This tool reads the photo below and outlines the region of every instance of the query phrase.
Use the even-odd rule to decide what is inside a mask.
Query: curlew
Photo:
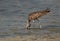
[[[33,12],[28,15],[27,20],[27,24],[26,25],[27,29],[29,29],[31,25],[30,22],[33,20],[39,20],[37,19],[49,13],[50,11],[49,7],[48,9],[47,7],[45,10]]]

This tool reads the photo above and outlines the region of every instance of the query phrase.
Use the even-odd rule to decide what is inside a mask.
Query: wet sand
[[[60,31],[60,28],[48,28],[50,29],[46,28],[48,29],[39,29],[43,31],[43,30],[47,30],[52,32],[41,32],[40,34],[36,34],[24,35],[19,35],[13,36],[2,38],[0,38],[0,41],[60,41],[60,33],[57,31]],[[32,28],[32,30],[33,30],[33,29]],[[41,34],[42,33],[44,34]]]
[[[0,38],[0,41],[60,41],[60,36],[56,36],[56,37],[45,35],[44,37],[37,35],[38,36],[32,35],[28,36],[25,36],[27,37],[21,36],[9,37],[4,38]]]

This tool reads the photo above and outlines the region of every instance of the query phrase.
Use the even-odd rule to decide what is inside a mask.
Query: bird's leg
[[[36,20],[39,22],[39,19]]]
[[[42,28],[41,24],[40,23],[39,19],[36,20],[39,22],[39,27]]]
[[[41,28],[42,28],[41,24],[40,27]]]
[[[42,28],[40,22],[39,23],[39,27]]]
[[[30,23],[27,27],[27,30],[29,30],[31,25]]]
[[[36,20],[39,22],[39,21],[38,17]]]
[[[27,26],[26,24],[27,29],[29,29],[31,25],[30,22],[30,20],[27,20]]]

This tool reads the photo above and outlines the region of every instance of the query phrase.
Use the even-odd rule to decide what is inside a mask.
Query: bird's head
[[[46,12],[50,12],[50,8],[46,8],[45,10]]]

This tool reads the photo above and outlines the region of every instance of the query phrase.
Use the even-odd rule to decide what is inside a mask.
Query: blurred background
[[[51,12],[49,14],[42,17],[40,19],[40,24],[37,23],[39,22],[35,22],[38,24],[34,24],[34,26],[32,22],[32,27],[30,28],[39,28],[39,26],[41,23],[43,29],[44,27],[47,28],[47,27],[50,28],[48,27],[57,28],[55,27],[60,28],[60,0],[0,0],[0,37],[7,36],[13,36],[19,33],[21,34],[21,33],[25,35],[25,33],[27,33],[26,29],[23,28],[27,28],[24,26],[26,26],[26,22],[28,14],[32,12],[39,11],[46,9],[47,7],[50,8]]]

